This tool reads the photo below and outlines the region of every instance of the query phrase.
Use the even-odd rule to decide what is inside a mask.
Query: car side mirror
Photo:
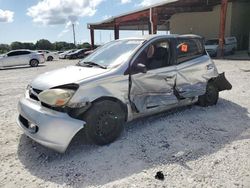
[[[141,63],[140,63],[136,65],[136,69],[140,72],[143,73],[147,73],[147,69],[145,65]]]

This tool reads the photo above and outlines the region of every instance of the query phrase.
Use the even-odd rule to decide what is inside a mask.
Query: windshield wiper
[[[96,66],[99,67],[103,69],[107,69],[107,67],[101,65],[94,62],[83,62],[83,64],[92,66]],[[81,65],[82,65],[82,63],[78,63]]]

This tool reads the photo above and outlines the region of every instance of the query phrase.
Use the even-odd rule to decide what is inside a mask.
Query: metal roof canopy
[[[148,7],[124,14],[118,16],[112,17],[101,22],[95,23],[89,23],[88,26],[89,29],[106,30],[114,30],[115,25],[119,26],[119,30],[148,30],[150,22],[150,9],[153,17],[155,17],[157,24],[157,30],[164,31],[168,30],[169,25],[168,21],[171,17],[173,15],[177,13],[192,12],[205,12],[212,11],[214,6],[220,4],[222,0],[166,0],[165,2],[161,3]]]
[[[114,38],[119,40],[119,30],[148,30],[150,34],[155,34],[159,31],[169,31],[169,20],[173,15],[178,13],[197,12],[206,12],[213,11],[213,7],[217,5],[221,4],[220,27],[220,48],[223,49],[223,40],[225,32],[226,15],[227,5],[228,2],[237,1],[235,0],[165,0],[167,1],[157,4],[134,11],[107,19],[101,22],[97,23],[88,23],[88,29],[90,29],[91,41],[91,45],[93,49],[94,45],[94,30],[114,30]],[[247,0],[236,0],[239,1],[249,1]]]

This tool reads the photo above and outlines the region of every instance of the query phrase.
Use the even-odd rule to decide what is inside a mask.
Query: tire
[[[87,139],[98,145],[105,145],[110,143],[117,139],[120,135],[123,130],[125,121],[125,113],[120,104],[119,103],[108,100],[104,100],[94,103],[92,106],[84,115],[83,119],[86,123],[85,127],[85,131]]]
[[[216,105],[219,97],[219,93],[218,88],[211,83],[208,83],[206,90],[206,93],[198,98],[198,105],[199,105],[203,107],[212,106],[212,105]]]
[[[39,65],[39,61],[35,59],[32,59],[30,62],[30,66],[33,67],[37,67]]]
[[[53,61],[53,57],[51,56],[50,55],[47,59],[47,61]]]

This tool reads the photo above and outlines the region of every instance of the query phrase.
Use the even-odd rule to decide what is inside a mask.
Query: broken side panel
[[[163,107],[171,104],[175,104],[179,102],[174,94],[174,93],[173,89],[175,84],[176,76],[175,66],[170,66],[172,67],[167,67],[148,71],[147,73],[141,73],[135,74],[131,76],[132,85],[131,87],[130,96],[131,102],[133,102],[139,112],[145,112],[152,108]]]
[[[206,88],[208,81],[209,80],[218,76],[218,73],[216,68],[214,64],[210,59],[208,56],[201,56],[201,57],[181,63],[181,64],[177,65],[177,70],[176,89],[177,91],[182,98],[189,98],[198,96],[202,95],[206,92]]]

